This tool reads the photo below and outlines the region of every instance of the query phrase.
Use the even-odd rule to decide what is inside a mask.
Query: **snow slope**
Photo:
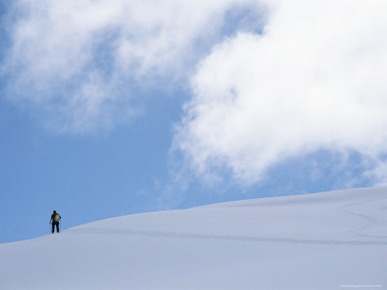
[[[296,196],[260,199],[226,203],[181,210],[132,215],[95,222],[66,230],[61,233],[26,241],[0,245],[0,290],[21,289],[245,289],[341,289],[360,288],[387,289],[387,188],[371,188]]]

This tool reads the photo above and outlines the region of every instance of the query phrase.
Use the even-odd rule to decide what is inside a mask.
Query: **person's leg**
[[[55,222],[53,220],[52,223],[52,233],[54,233]]]
[[[56,225],[57,233],[59,233],[59,222],[57,222]]]

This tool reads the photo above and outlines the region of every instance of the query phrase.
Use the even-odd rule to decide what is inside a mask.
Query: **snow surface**
[[[0,245],[0,290],[25,289],[249,289],[359,289],[387,289],[387,187],[333,192],[232,202],[188,209],[131,215],[99,221],[68,229],[59,234],[49,235],[31,240]]]

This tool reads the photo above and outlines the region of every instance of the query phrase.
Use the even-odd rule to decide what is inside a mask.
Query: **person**
[[[55,226],[58,234],[59,232],[59,224],[61,217],[58,213],[54,210],[51,216],[50,223],[52,226],[52,233],[54,233],[54,232]]]

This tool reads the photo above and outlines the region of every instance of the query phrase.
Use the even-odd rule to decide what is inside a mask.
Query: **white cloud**
[[[267,25],[262,35],[241,33],[216,46],[208,57],[202,61],[192,81],[193,98],[186,108],[186,116],[178,128],[175,143],[176,148],[184,153],[194,170],[202,177],[224,169],[231,171],[234,178],[243,183],[254,183],[261,179],[268,168],[287,157],[292,157],[322,149],[344,151],[348,149],[357,151],[367,158],[376,158],[387,151],[387,83],[385,79],[387,72],[387,19],[384,14],[387,9],[387,1],[336,1],[304,1],[266,1],[271,7]]]
[[[387,163],[385,158],[383,159],[372,160],[373,165],[370,170],[366,170],[364,175],[372,179],[376,187],[377,186],[386,186],[387,184]]]
[[[113,115],[123,115],[119,107],[130,98],[130,83],[134,82],[159,79],[173,81],[185,78],[199,55],[199,43],[211,44],[219,38],[225,15],[233,7],[255,7],[257,0],[227,0],[223,1],[211,0],[184,1],[176,0],[69,0],[65,1],[51,0],[20,0],[15,3],[8,25],[13,44],[7,59],[3,67],[10,81],[8,94],[14,99],[18,98],[22,102],[29,102],[51,113],[49,121],[60,112],[62,117],[56,126],[72,131],[83,131],[115,122]],[[106,113],[104,106],[110,106],[111,113]]]

